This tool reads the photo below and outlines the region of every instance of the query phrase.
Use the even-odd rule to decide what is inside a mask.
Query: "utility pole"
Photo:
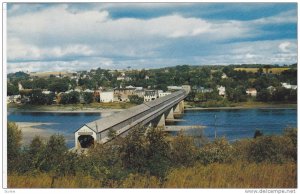
[[[214,122],[215,120],[214,125],[215,140],[217,138],[217,134],[216,121],[217,117],[215,113],[214,118],[215,118]]]

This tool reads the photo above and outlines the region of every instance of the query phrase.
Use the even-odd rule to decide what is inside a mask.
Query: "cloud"
[[[293,51],[294,49],[295,51],[295,46],[297,45],[290,43],[292,42],[283,42],[278,45],[280,46],[278,46],[281,51],[287,53],[285,52],[290,52],[290,48],[293,47],[294,47]]]
[[[252,20],[212,19],[185,15],[186,11],[181,10],[193,7],[195,4],[184,4],[183,9],[176,3],[174,7],[167,4],[117,4],[48,4],[44,5],[38,4],[12,4],[8,9],[7,32],[7,44],[8,70],[28,68],[33,71],[47,70],[50,66],[55,70],[70,69],[93,68],[97,66],[109,68],[121,68],[128,65],[138,67],[153,67],[183,64],[203,64],[242,63],[263,61],[271,63],[286,63],[296,61],[296,38],[286,37],[284,31],[274,30],[281,35],[280,40],[267,41],[271,32],[263,28],[264,26],[291,23],[297,25],[296,11],[292,10],[279,12],[270,16],[257,18]],[[155,10],[150,18],[126,16],[120,17],[112,17],[111,12],[121,6],[125,9],[145,10],[152,10],[156,9],[169,10],[162,14],[155,15]],[[208,13],[212,5],[205,4]],[[225,11],[231,11],[230,7],[226,6]],[[212,11],[223,11],[218,7]]]

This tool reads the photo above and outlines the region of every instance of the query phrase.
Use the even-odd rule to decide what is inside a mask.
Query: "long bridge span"
[[[118,136],[124,134],[134,127],[138,126],[142,126],[165,127],[166,122],[175,120],[176,115],[181,115],[184,111],[184,99],[187,95],[188,91],[184,90],[180,90],[171,94],[157,99],[149,102],[145,102],[142,104],[128,109],[123,111],[95,121],[85,124],[81,127],[75,131],[75,148],[86,148],[95,143],[106,143],[112,139],[111,135]]]

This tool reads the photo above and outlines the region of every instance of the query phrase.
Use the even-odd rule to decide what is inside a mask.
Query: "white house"
[[[179,90],[183,89],[182,86],[167,86],[167,88],[169,91],[174,90]]]
[[[94,91],[89,89],[85,89],[87,90],[84,90],[84,92],[89,93],[94,93]]]
[[[159,94],[159,98],[166,96],[171,94],[171,92],[160,92]]]
[[[297,85],[293,85],[286,83],[280,83],[283,85],[281,86],[287,89],[291,89],[296,90],[297,89]]]
[[[276,89],[274,86],[270,86],[266,89],[271,93],[272,93],[277,90]]]
[[[226,95],[226,90],[224,86],[218,86],[217,89],[219,91],[219,95],[225,97]]]
[[[44,94],[50,94],[51,92],[52,91],[44,90],[41,92]]]
[[[223,79],[224,79],[228,78],[226,74],[224,72],[221,77]]]
[[[144,102],[148,102],[154,100],[158,98],[157,91],[155,90],[146,90],[144,96]]]
[[[109,102],[113,102],[114,98],[114,93],[113,91],[110,91],[106,92],[101,92],[100,95],[100,102],[108,103]]]
[[[24,89],[21,83],[18,83],[18,88],[19,90],[23,90]]]
[[[181,86],[183,90],[184,89],[188,94],[191,90],[191,86],[189,85],[183,85]]]
[[[254,88],[248,88],[246,91],[247,95],[255,97],[257,96],[257,90]]]

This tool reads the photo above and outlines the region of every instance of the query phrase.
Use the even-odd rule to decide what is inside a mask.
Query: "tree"
[[[147,144],[147,148],[146,152],[147,156],[146,158],[147,164],[147,168],[150,174],[151,175],[156,176],[160,178],[164,178],[171,165],[170,154],[171,152],[170,145],[167,141],[165,132],[163,131],[159,128],[154,128],[149,130],[148,131],[146,136]]]
[[[45,153],[44,158],[45,156],[45,162],[43,165],[43,170],[47,171],[51,171],[55,173],[60,173],[60,168],[63,167],[62,165],[65,159],[64,157],[67,151],[68,150],[66,145],[65,144],[65,140],[63,136],[61,135],[52,135],[48,141],[45,147]]]
[[[132,95],[128,96],[128,97],[131,103],[135,104],[139,104],[138,105],[143,103],[144,101],[144,99],[143,98],[138,96],[139,95]]]
[[[47,102],[45,94],[44,95],[40,89],[37,90],[32,90],[32,92],[29,98],[30,98],[30,103],[33,104],[41,105],[46,104],[46,100]]]
[[[63,104],[75,104],[80,102],[80,97],[78,92],[74,91],[71,91],[73,92],[63,94],[61,97],[60,103]]]
[[[270,93],[267,89],[264,89],[260,90],[257,94],[256,99],[259,101],[267,102],[271,100],[272,97]]]
[[[8,172],[11,172],[17,170],[21,162],[21,143],[22,135],[21,131],[16,124],[12,122],[8,122],[7,125],[7,160]]]
[[[32,85],[33,89],[47,89],[48,87],[48,82],[47,80],[42,78],[40,78],[33,80],[33,81]]]
[[[84,102],[87,104],[89,104],[93,102],[93,97],[94,99],[93,94],[93,93],[88,92],[84,92],[83,94]]]
[[[63,92],[67,91],[69,87],[69,83],[66,80],[62,79],[55,79],[52,81],[53,82],[49,84],[48,88],[50,91],[60,93],[58,92]]]
[[[20,93],[19,92],[18,87],[12,84],[8,84],[7,87],[7,94],[8,96],[12,95],[16,95]]]
[[[124,167],[130,170],[135,171],[141,173],[143,173],[147,171],[146,167],[147,161],[146,152],[147,154],[146,140],[143,134],[140,130],[139,128],[134,128],[125,138],[124,143],[121,149],[121,157]]]
[[[194,144],[193,138],[192,137],[184,136],[182,132],[180,132],[180,134],[176,136],[172,142],[171,143],[171,155],[172,161],[175,166],[190,166],[193,164],[194,164],[196,157],[196,152],[197,150]]]
[[[35,136],[31,142],[29,146],[28,152],[29,164],[29,169],[31,169],[31,171],[35,171],[39,172],[40,171],[42,166],[45,161],[44,154],[45,156],[45,144],[39,136]]]

